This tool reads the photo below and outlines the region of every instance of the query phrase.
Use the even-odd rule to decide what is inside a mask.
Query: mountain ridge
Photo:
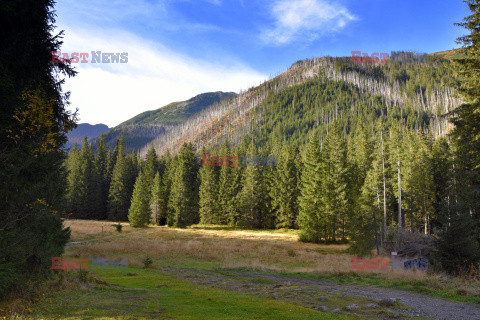
[[[241,93],[233,99],[204,109],[179,125],[172,128],[155,138],[152,142],[158,154],[163,154],[168,149],[174,155],[184,142],[192,142],[196,148],[217,146],[226,139],[235,144],[259,126],[270,120],[263,115],[268,112],[268,106],[262,105],[266,97],[278,94],[287,88],[302,84],[310,80],[339,83],[351,86],[360,94],[360,102],[366,99],[374,101],[378,100],[384,111],[378,110],[387,114],[391,108],[397,108],[402,115],[403,109],[412,111],[412,116],[430,119],[422,124],[429,127],[434,136],[443,135],[450,130],[451,123],[441,115],[447,113],[459,104],[459,99],[454,96],[454,89],[444,84],[454,78],[445,66],[451,62],[440,55],[425,54],[418,56],[410,52],[393,52],[388,63],[352,63],[351,57],[326,57],[302,60],[296,62],[284,72],[258,86]],[[334,116],[332,112],[338,113],[338,109],[329,102],[327,106],[309,106],[326,118],[325,125],[331,123]],[[150,144],[141,148],[140,155],[145,156]]]
[[[67,133],[68,142],[66,143],[65,148],[69,149],[76,143],[80,145],[82,142],[85,136],[90,140],[95,138],[106,132],[110,129],[107,125],[103,124],[97,124],[93,125],[88,123],[79,123],[76,128],[72,130]]]
[[[235,97],[237,94],[233,92],[227,92],[217,91],[215,92],[208,92],[197,95],[185,101],[173,102],[166,105],[160,108],[143,112],[131,118],[112,128],[104,134],[104,137],[108,148],[112,150],[115,146],[115,142],[123,132],[124,136],[124,142],[126,150],[139,150],[158,136],[187,120],[195,114],[212,105]]]

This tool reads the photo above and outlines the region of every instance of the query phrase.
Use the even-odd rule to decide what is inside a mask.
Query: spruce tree
[[[358,200],[359,210],[355,210],[351,225],[351,237],[352,241],[351,248],[352,252],[361,255],[369,255],[376,245],[378,250],[383,237],[379,231],[382,225],[383,201],[384,194],[383,193],[383,153],[381,139],[378,139],[377,143],[374,147],[372,158],[372,162],[370,166],[367,170],[363,185],[360,189],[361,193]]]
[[[162,180],[159,172],[157,172],[153,181],[153,184],[151,190],[152,215],[152,220],[155,224],[159,224],[160,226],[160,211],[162,192]]]
[[[258,228],[262,228],[266,226],[268,222],[268,213],[266,201],[266,187],[263,175],[264,169],[259,163],[249,163],[245,169],[245,174],[243,182],[243,187],[238,197],[239,201],[238,204],[241,214],[236,224],[243,227]],[[252,141],[248,150],[248,154],[253,157],[257,155],[257,150],[253,141]]]
[[[134,150],[133,152],[127,155],[126,154],[127,170],[126,188],[128,195],[128,197],[131,198],[136,180],[140,171],[141,163],[141,159],[138,154]]]
[[[128,210],[130,206],[130,202],[131,196],[129,188],[129,165],[123,150],[123,144],[120,144],[118,150],[118,154],[112,174],[112,178],[109,192],[108,207],[108,219],[116,221],[125,221],[127,218]]]
[[[390,175],[391,179],[391,185],[395,187],[392,188],[397,200],[396,206],[397,217],[396,215],[397,227],[399,229],[404,229],[404,217],[402,207],[403,188],[402,179],[402,170],[404,169],[402,164],[404,160],[403,139],[403,135],[402,124],[395,120],[389,133],[390,133],[388,143],[391,154],[389,158],[390,162],[389,166],[391,169]]]
[[[67,193],[66,197],[67,203],[67,211],[75,217],[78,212],[80,212],[81,208],[83,204],[79,196],[78,196],[81,192],[81,185],[80,187],[81,177],[80,152],[76,143],[70,151],[67,161],[67,170],[68,174],[67,183]]]
[[[151,191],[145,173],[140,172],[136,180],[129,210],[128,215],[128,219],[132,227],[145,227],[150,223],[151,219],[151,214],[150,201]]]
[[[154,147],[152,143],[147,153],[143,169],[146,178],[149,185],[150,186],[152,186],[155,175],[159,169],[159,161]]]
[[[239,204],[240,200],[240,194],[242,190],[244,183],[244,174],[246,170],[246,166],[242,162],[242,157],[247,154],[248,146],[248,138],[243,138],[241,143],[232,148],[231,155],[238,158],[238,166],[232,166],[231,169],[229,179],[230,182],[227,190],[231,194],[225,194],[226,197],[230,197],[228,204],[227,210],[229,225],[234,226],[239,224],[241,219],[242,213],[242,209]]]
[[[466,2],[472,14],[464,19],[462,23],[456,24],[466,29],[471,33],[457,39],[463,46],[460,56],[454,59],[454,67],[459,77],[460,88],[458,90],[464,103],[454,110],[454,116],[452,120],[455,126],[451,134],[455,152],[456,180],[456,187],[457,192],[456,204],[442,221],[442,230],[436,245],[437,250],[436,255],[443,269],[450,273],[457,274],[463,270],[467,270],[470,266],[479,267],[479,247],[480,233],[479,229],[480,217],[480,87],[479,79],[480,75],[480,10],[479,0],[467,0]]]
[[[226,166],[221,166],[218,179],[218,223],[225,224],[229,223],[229,218],[234,210],[235,202],[235,197],[234,193],[235,187],[234,183],[233,170],[238,170],[238,167],[233,168],[234,162],[230,162],[230,165]],[[227,140],[220,147],[219,154],[223,156],[232,156]],[[242,164],[238,163],[237,165],[239,166]]]
[[[199,190],[199,198],[200,220],[201,224],[217,224],[221,223],[218,212],[219,212],[218,199],[218,181],[217,166],[211,166],[201,165],[199,172],[200,185]],[[202,155],[207,153],[203,147],[201,153]]]
[[[322,235],[325,230],[326,223],[323,217],[322,206],[320,195],[322,191],[322,168],[319,145],[319,138],[317,134],[313,134],[311,137],[306,149],[303,161],[300,189],[298,224],[300,228],[300,233],[299,237],[300,241],[320,243],[322,240]]]
[[[174,165],[168,149],[167,152],[162,156],[161,161],[162,165],[164,169],[161,178],[161,184],[158,203],[159,217],[159,225],[163,225],[167,224],[168,217],[170,216],[168,206],[171,192],[171,188],[172,180],[174,172]],[[174,221],[171,218],[170,221]]]
[[[461,54],[454,59],[454,68],[457,73],[460,85],[458,91],[462,98],[463,104],[453,111],[454,116],[452,120],[455,126],[451,135],[454,144],[457,151],[456,162],[456,167],[460,172],[458,184],[462,187],[458,200],[464,203],[466,208],[473,214],[478,240],[480,240],[480,228],[478,228],[480,221],[480,84],[479,80],[480,76],[480,6],[478,0],[467,0],[468,7],[472,14],[465,17],[461,23],[455,24],[466,29],[470,33],[457,39],[457,43],[462,44]]]
[[[185,143],[180,150],[174,173],[172,187],[171,191],[170,206],[173,210],[173,226],[182,228],[199,222],[198,201],[198,183],[197,179],[198,169],[198,160],[195,155],[193,145],[190,143]]]
[[[166,172],[166,177],[169,183],[164,185],[169,187],[168,196],[166,200],[168,200],[166,214],[166,222],[168,226],[172,227],[175,223],[175,210],[174,206],[175,204],[172,197],[173,195],[173,185],[176,178],[177,170],[179,159],[179,154],[177,154],[171,158],[170,164]],[[164,178],[163,181],[167,182]]]
[[[99,184],[98,189],[97,203],[96,210],[98,214],[97,219],[106,219],[108,215],[108,199],[109,185],[108,162],[108,156],[107,149],[103,133],[100,137],[97,148],[97,152],[95,162],[95,166],[97,171]]]
[[[297,228],[298,204],[299,191],[298,186],[298,178],[296,158],[299,149],[292,147],[283,147],[281,152],[273,181],[271,183],[271,192],[272,204],[276,217],[276,228]]]
[[[97,218],[97,209],[99,190],[99,177],[96,170],[93,150],[85,136],[82,145],[79,158],[81,174],[80,179],[80,191],[78,195],[79,200],[82,204],[77,213],[79,218],[90,219]]]
[[[60,61],[56,63],[51,62],[52,52],[61,50],[63,32],[57,33],[55,22],[54,0],[38,1],[0,1],[0,19],[3,31],[0,40],[0,151],[0,297],[12,287],[22,288],[25,280],[37,283],[38,276],[50,274],[51,257],[61,256],[70,234],[69,228],[64,229],[59,213],[64,203],[66,176],[64,168],[65,153],[63,147],[67,140],[66,133],[75,127],[75,117],[67,109],[69,95],[61,91],[65,76],[71,77],[76,74],[69,62]]]
[[[346,148],[345,141],[340,130],[340,126],[335,122],[332,127],[324,142],[321,154],[324,164],[324,168],[322,178],[324,186],[321,193],[322,199],[323,209],[326,214],[328,233],[328,238],[333,241],[336,241],[337,229],[341,229],[342,241],[346,238],[345,230],[347,221],[347,214],[349,210],[348,203],[348,181],[349,169],[346,157]]]
[[[109,155],[107,163],[107,176],[108,183],[110,186],[112,179],[113,175],[113,171],[119,154],[122,153],[125,155],[124,145],[123,140],[124,142],[123,132],[124,131],[122,131],[119,138],[117,139],[115,143],[115,147],[113,150],[113,152],[109,152]]]
[[[415,136],[418,147],[415,153],[417,154],[416,161],[413,165],[413,181],[414,185],[412,189],[415,204],[414,205],[418,211],[417,217],[418,223],[418,229],[422,230],[425,234],[430,234],[430,222],[434,217],[434,207],[433,203],[435,199],[434,181],[431,155],[432,153],[430,144],[426,137],[421,133],[417,133]],[[406,167],[404,168],[407,170],[410,168]]]

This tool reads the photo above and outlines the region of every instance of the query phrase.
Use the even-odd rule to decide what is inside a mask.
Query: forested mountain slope
[[[219,144],[226,139],[235,144],[248,134],[264,143],[297,142],[304,144],[312,130],[324,135],[328,130],[328,125],[335,119],[340,120],[346,134],[359,123],[367,123],[372,126],[381,115],[386,119],[395,119],[414,130],[427,130],[435,137],[443,135],[451,128],[446,118],[442,117],[460,103],[459,99],[454,96],[453,79],[450,62],[441,56],[425,55],[419,56],[412,53],[394,52],[387,63],[352,63],[351,57],[336,58],[328,57],[299,61],[294,64],[285,72],[259,86],[241,93],[234,98],[204,109],[176,127],[169,127],[152,142],[158,153],[162,154],[168,149],[175,154],[183,142],[192,142],[198,149],[204,146],[208,148]],[[140,151],[143,156],[146,152],[147,146]]]
[[[232,92],[227,93],[219,91],[204,93],[196,96],[186,101],[175,102],[156,110],[144,112],[128,120],[113,128],[105,134],[105,140],[108,148],[112,150],[115,146],[115,142],[123,131],[126,150],[137,150],[148,143],[155,138],[160,135],[186,120],[195,114],[210,106],[235,96],[236,94]]]
[[[100,142],[96,157],[88,145],[71,151],[67,166],[71,172],[69,180],[69,208],[77,217],[128,220],[137,225],[144,225],[150,216],[149,205],[153,197],[156,203],[154,216],[157,223],[183,227],[200,222],[255,228],[300,228],[302,241],[328,242],[351,240],[359,251],[373,249],[372,245],[380,246],[398,226],[430,234],[436,233],[446,212],[451,212],[460,191],[457,176],[453,174],[454,162],[448,139],[442,139],[450,129],[448,115],[460,102],[453,92],[455,85],[449,60],[434,56],[415,56],[410,53],[396,53],[385,63],[352,63],[351,58],[335,58],[327,57],[297,62],[284,73],[231,99],[211,105],[158,136],[145,152],[145,161],[140,160],[137,153],[126,154],[121,138],[111,154]],[[83,186],[81,177],[87,173],[83,164],[94,163],[99,172],[89,188]],[[244,155],[270,157],[279,161],[244,163]],[[103,190],[103,199],[97,198],[98,192],[77,196],[82,190]]]

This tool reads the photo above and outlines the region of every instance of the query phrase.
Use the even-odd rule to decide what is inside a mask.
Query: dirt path
[[[454,302],[408,291],[384,288],[340,284],[331,282],[290,277],[268,273],[259,273],[243,271],[214,271],[165,268],[164,271],[175,274],[184,279],[195,283],[212,287],[282,300],[316,310],[344,313],[366,317],[370,319],[415,319],[424,318],[450,320],[480,320],[480,306]],[[399,301],[391,305],[394,300]]]

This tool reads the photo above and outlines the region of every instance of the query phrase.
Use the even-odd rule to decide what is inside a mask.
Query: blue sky
[[[199,93],[210,91],[239,91],[255,85],[283,71],[298,60],[322,56],[351,56],[351,51],[360,51],[368,54],[404,50],[430,53],[456,48],[455,38],[464,33],[462,28],[453,26],[453,22],[460,22],[469,12],[467,6],[459,0],[398,0],[274,0],[270,1],[246,0],[59,0],[56,5],[58,29],[65,30],[63,53],[100,51],[116,53],[128,52],[128,64],[102,64],[84,63],[75,64],[79,76],[67,80],[65,89],[70,90],[72,109],[79,108],[80,122],[101,123],[114,126],[144,111],[158,108],[171,102],[185,100]]]

